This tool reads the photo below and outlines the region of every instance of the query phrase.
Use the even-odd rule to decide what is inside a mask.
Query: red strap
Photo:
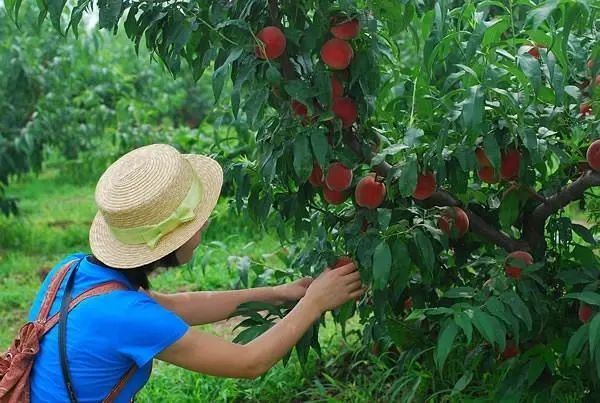
[[[96,286],[84,292],[74,299],[73,299],[69,305],[68,312],[75,308],[78,304],[91,297],[97,296],[103,294],[113,291],[120,290],[127,290],[128,288],[121,283],[115,281],[111,281]],[[60,312],[57,312],[50,318],[45,322],[44,327],[44,334],[51,330],[53,326],[55,326],[59,320],[60,316]]]
[[[47,320],[51,307],[56,297],[58,291],[64,279],[70,268],[75,261],[75,260],[67,262],[53,277],[45,295],[42,305],[38,314],[37,320],[40,322],[43,322]]]
[[[108,396],[104,399],[102,403],[111,403],[115,401],[117,397],[121,392],[124,388],[128,382],[133,376],[137,369],[137,367],[134,363],[129,369],[111,391]]]

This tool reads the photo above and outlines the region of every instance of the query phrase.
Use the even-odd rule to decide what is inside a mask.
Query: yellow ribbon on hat
[[[173,231],[179,226],[194,219],[195,215],[194,211],[201,199],[202,192],[200,183],[198,179],[194,177],[192,184],[187,194],[178,207],[166,218],[160,222],[155,224],[129,228],[125,228],[109,227],[112,233],[116,239],[125,244],[132,245],[145,244],[152,249],[156,247],[161,238]]]

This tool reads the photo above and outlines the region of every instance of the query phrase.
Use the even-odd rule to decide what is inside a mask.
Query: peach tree
[[[418,362],[433,369],[429,378],[403,386],[419,396],[442,393],[497,399],[552,398],[558,389],[586,397],[599,392],[600,370],[600,257],[598,251],[600,179],[600,122],[597,118],[600,78],[599,10],[595,2],[567,0],[529,1],[376,0],[372,1],[277,0],[152,1],[80,0],[64,19],[65,0],[41,2],[40,20],[47,17],[58,30],[76,31],[84,13],[93,9],[99,13],[99,28],[124,31],[136,50],[143,42],[173,75],[188,67],[196,78],[211,73],[214,98],[230,95],[232,117],[248,123],[256,133],[256,150],[228,166],[228,177],[236,190],[235,205],[258,223],[276,229],[283,240],[306,239],[291,265],[299,273],[316,275],[326,266],[353,259],[369,289],[366,297],[332,312],[342,326],[352,317],[359,317],[365,344],[375,343],[391,357],[391,366]],[[257,303],[239,309],[248,316],[238,340],[245,342],[269,328],[286,310]],[[311,347],[319,351],[317,323],[296,346],[300,359],[305,359]],[[16,18],[21,1],[5,0],[6,9]]]

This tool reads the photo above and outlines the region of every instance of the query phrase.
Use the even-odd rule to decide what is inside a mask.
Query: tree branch
[[[543,253],[545,249],[545,240],[544,235],[545,223],[549,217],[573,201],[581,199],[586,191],[591,187],[600,186],[600,172],[596,171],[588,170],[581,175],[578,179],[563,188],[552,196],[547,198],[545,202],[537,206],[531,214],[526,219],[523,232],[523,238],[537,254]]]
[[[519,250],[529,250],[529,246],[524,241],[514,239],[507,235],[488,223],[483,219],[472,211],[467,209],[465,211],[469,218],[469,230],[486,240],[502,248],[508,252]],[[448,193],[443,191],[436,191],[429,198],[424,201],[424,204],[429,207],[438,206],[455,206],[460,207],[461,203]]]

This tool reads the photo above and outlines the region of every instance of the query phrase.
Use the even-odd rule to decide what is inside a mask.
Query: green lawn
[[[43,273],[67,254],[78,251],[88,251],[87,232],[96,210],[93,201],[94,183],[73,184],[56,170],[48,170],[38,177],[30,175],[11,185],[8,194],[19,198],[20,215],[16,217],[0,217],[0,329],[0,349],[5,349],[23,321],[40,284]],[[286,368],[280,363],[259,381],[224,379],[192,373],[161,362],[156,362],[151,380],[139,397],[139,402],[270,401],[318,400],[325,401],[369,401],[370,390],[352,383],[339,384],[327,378],[326,363],[333,371],[339,351],[348,347],[338,334],[338,330],[331,322],[321,333],[325,360],[318,360],[312,353],[304,372],[294,354]],[[229,289],[236,278],[236,269],[227,263],[230,256],[248,256],[253,260],[265,261],[263,257],[281,248],[277,240],[268,234],[263,233],[242,217],[234,216],[226,200],[222,200],[214,213],[212,221],[192,264],[163,272],[152,279],[153,288],[162,291],[217,289]],[[225,323],[203,326],[204,330],[232,339],[233,320]],[[274,267],[283,268],[280,260],[267,259]]]

